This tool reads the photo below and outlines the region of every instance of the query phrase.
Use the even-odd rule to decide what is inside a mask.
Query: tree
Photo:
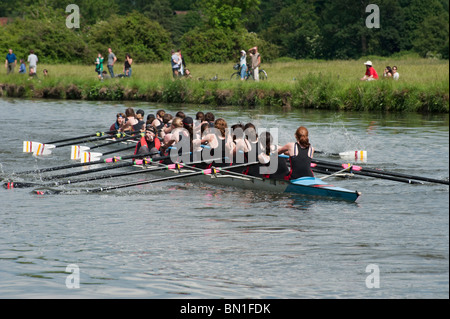
[[[253,10],[257,10],[260,0],[199,0],[197,3],[197,7],[206,15],[206,22],[209,27],[216,28],[224,28],[233,30],[239,27],[241,27],[246,20],[246,14]]]
[[[444,12],[437,16],[428,16],[420,25],[415,34],[415,39],[413,43],[414,50],[424,57],[431,54],[435,56],[438,55],[448,59],[449,31],[449,16],[447,12]]]
[[[313,1],[309,0],[297,0],[289,6],[283,8],[280,12],[271,19],[267,30],[263,32],[263,38],[281,47],[281,55],[294,58],[316,58],[321,56],[321,39],[320,30],[317,24],[318,18],[315,13],[315,9]]]
[[[114,15],[107,20],[99,22],[93,26],[86,36],[92,49],[91,56],[91,61],[97,52],[106,53],[108,47],[112,47],[118,59],[123,59],[126,53],[130,54],[136,62],[158,62],[166,59],[172,46],[169,33],[158,23],[137,12],[133,12],[125,16]]]

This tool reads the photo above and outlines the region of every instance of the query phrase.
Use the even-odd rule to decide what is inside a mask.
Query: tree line
[[[44,63],[92,63],[98,52],[106,54],[107,48],[112,47],[119,58],[127,53],[131,54],[137,63],[168,61],[170,50],[180,48],[188,63],[230,62],[237,59],[240,51],[257,45],[265,62],[281,58],[304,59],[355,59],[369,55],[386,56],[411,51],[423,57],[431,56],[449,59],[449,0],[344,0],[336,1],[314,0],[103,0],[92,1],[88,0],[23,0],[19,2],[12,0],[1,0],[0,5],[0,17],[9,17],[9,24],[0,27],[0,44],[6,56],[7,48],[12,48],[18,56],[26,57],[32,48]],[[80,12],[80,28],[69,28],[65,25],[69,15],[65,10],[69,3],[77,4]],[[366,21],[370,13],[365,10],[369,4],[376,4],[379,9],[380,28],[367,28]]]

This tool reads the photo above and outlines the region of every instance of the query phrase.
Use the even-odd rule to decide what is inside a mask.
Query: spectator
[[[17,63],[17,58],[12,49],[9,49],[9,53],[6,56],[5,65],[6,71],[7,69],[7,74],[14,73],[14,69]]]
[[[25,74],[26,72],[26,67],[23,59],[21,59],[20,62],[19,74]]]
[[[366,72],[363,78],[361,78],[361,81],[369,81],[378,80],[378,75],[375,69],[373,68],[372,63],[371,61],[368,61],[364,63],[366,66]]]
[[[393,66],[392,70],[393,74],[393,78],[394,80],[398,80],[399,78],[399,74],[397,70],[397,66]]]
[[[115,78],[114,77],[113,67],[117,59],[114,53],[113,53],[111,48],[108,48],[108,58],[107,65],[111,78]]]
[[[96,66],[96,69],[95,69],[98,75],[99,80],[101,80],[102,79],[103,65],[104,58],[102,57],[101,53],[98,53],[98,57],[97,57],[95,62]]]
[[[394,75],[393,74],[392,70],[390,66],[386,66],[386,68],[384,70],[383,77],[386,78],[390,78]]]
[[[181,64],[181,59],[179,55],[173,50],[171,52],[171,62],[173,74],[173,77],[176,78],[179,76],[179,72]]]
[[[131,66],[133,62],[133,60],[130,55],[130,54],[127,53],[125,57],[124,67],[123,72],[126,78],[127,77],[131,77],[132,73],[132,69]]]
[[[248,50],[250,54],[251,60],[251,66],[253,70],[253,76],[255,81],[259,81],[259,67],[261,63],[261,57],[258,51],[258,47],[256,46]]]
[[[37,74],[37,67],[38,57],[34,54],[34,50],[31,50],[27,60],[29,64],[30,71],[30,73],[32,68],[35,74],[36,72]]]

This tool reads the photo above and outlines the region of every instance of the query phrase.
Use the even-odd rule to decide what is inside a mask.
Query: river
[[[157,183],[96,194],[77,193],[61,195],[38,196],[29,189],[0,189],[0,298],[155,298],[160,299],[273,298],[292,299],[315,298],[449,298],[449,186],[440,184],[414,185],[370,177],[355,176],[351,178],[329,178],[329,182],[339,186],[360,191],[362,195],[355,203],[327,200],[306,199],[292,195],[245,191],[235,188],[192,184],[181,180]],[[260,109],[243,110],[229,107],[211,111],[231,123],[252,121],[257,127],[278,128],[280,144],[292,141],[295,129],[300,125],[308,127],[311,142],[317,149],[329,153],[361,149],[368,151],[367,161],[360,166],[449,180],[449,115],[391,114],[299,110],[287,113]],[[14,178],[13,173],[40,167],[50,167],[70,163],[68,148],[55,149],[51,156],[37,158],[22,152],[22,142],[28,140],[43,142],[108,130],[117,113],[130,106],[152,114],[161,108],[173,114],[180,109],[192,117],[198,110],[209,111],[208,107],[159,105],[144,103],[114,103],[79,101],[0,99],[1,129],[0,169],[3,178]],[[107,180],[76,185],[81,188],[103,185],[113,185],[136,180],[126,176],[118,180]],[[317,158],[344,163],[342,159],[324,157],[318,153]],[[37,180],[41,177],[37,174],[30,179]]]

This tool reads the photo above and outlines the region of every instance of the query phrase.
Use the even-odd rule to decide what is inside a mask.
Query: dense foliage
[[[239,50],[258,45],[264,62],[283,57],[298,59],[352,59],[371,55],[388,56],[401,51],[414,51],[425,57],[449,58],[449,0],[376,0],[380,13],[380,28],[367,28],[366,21],[371,13],[366,11],[366,7],[374,1],[368,0],[342,0],[338,1],[310,0],[99,0],[72,0],[80,9],[80,28],[70,29],[66,27],[66,19],[69,13],[64,12],[68,1],[58,0],[23,0],[19,2],[11,0],[1,0],[0,5],[0,17],[9,17],[11,22],[5,26],[0,26],[0,45],[4,54],[12,47],[19,57],[26,57],[29,50],[34,49],[42,62],[53,63],[67,62],[92,63],[98,51],[106,55],[107,47],[111,46],[119,57],[129,52],[137,62],[167,61],[170,49],[181,48],[188,62],[226,62],[238,58]]]

